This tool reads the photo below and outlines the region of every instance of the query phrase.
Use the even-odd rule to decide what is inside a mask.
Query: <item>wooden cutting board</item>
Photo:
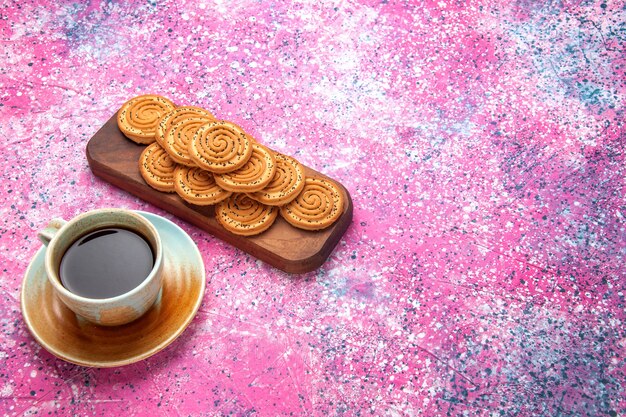
[[[216,220],[213,206],[200,207],[186,203],[175,193],[170,194],[157,191],[148,186],[139,173],[138,160],[144,146],[138,145],[124,137],[117,126],[115,114],[102,127],[88,142],[86,150],[87,159],[93,173],[104,180],[200,228],[222,240],[281,270],[291,273],[305,273],[316,269],[324,263],[352,221],[353,205],[351,196],[344,186],[336,181],[344,195],[346,203],[341,217],[330,227],[321,231],[306,231],[293,227],[279,215],[274,224],[266,231],[258,235],[250,237],[238,236],[227,231]],[[325,176],[305,166],[307,175]]]

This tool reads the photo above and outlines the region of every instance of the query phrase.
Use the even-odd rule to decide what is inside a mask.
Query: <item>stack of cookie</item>
[[[169,99],[156,95],[142,95],[128,101],[118,110],[117,122],[122,133],[131,140],[139,144],[147,145],[139,160],[139,171],[148,185],[159,191],[176,193],[190,205],[215,205],[216,218],[223,227],[233,233],[246,236],[259,234],[271,227],[279,213],[289,223],[295,227],[307,230],[319,230],[328,227],[338,219],[343,211],[344,199],[337,184],[327,178],[306,176],[304,167],[292,157],[278,153],[262,145],[234,123],[216,118],[207,110],[193,106],[177,106]]]

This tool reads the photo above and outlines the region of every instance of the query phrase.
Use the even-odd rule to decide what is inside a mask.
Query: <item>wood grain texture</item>
[[[351,223],[353,210],[353,204],[349,192],[338,181],[346,202],[342,215],[330,228],[320,231],[306,231],[295,228],[279,217],[269,230],[257,236],[244,237],[233,234],[224,229],[216,220],[213,206],[202,207],[189,204],[184,201],[176,194],[170,194],[157,191],[148,186],[139,173],[138,160],[144,146],[136,144],[125,138],[118,128],[114,114],[88,142],[86,150],[87,159],[93,173],[104,180],[200,228],[222,240],[285,272],[294,273],[305,273],[316,269],[324,263]],[[306,174],[328,177],[310,168],[305,166]]]

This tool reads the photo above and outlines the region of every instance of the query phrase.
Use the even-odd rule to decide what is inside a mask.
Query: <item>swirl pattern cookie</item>
[[[162,146],[175,162],[187,166],[196,166],[189,153],[189,143],[199,128],[205,124],[214,120],[208,116],[197,116],[182,118],[177,122],[171,125],[164,136]]]
[[[177,194],[184,200],[192,204],[199,205],[213,205],[231,196],[232,192],[224,190],[217,185],[215,181],[212,173],[197,167],[178,166],[175,170],[174,175],[174,187]]]
[[[318,177],[306,178],[304,188],[294,200],[280,208],[281,216],[289,223],[295,227],[307,230],[320,230],[328,227],[334,223],[340,216],[343,210],[344,202],[344,198],[337,185],[329,179]]]
[[[248,160],[252,152],[252,145],[253,141],[240,127],[233,123],[226,121],[216,121],[204,125],[200,127],[189,144],[189,153],[193,161],[200,167],[215,173],[224,173],[233,171],[243,166]]]
[[[252,143],[252,154],[246,163],[240,168],[232,172],[221,174],[215,174],[215,180],[220,187],[235,192],[252,192],[262,190],[272,179],[276,170],[276,164],[273,152],[258,143]]]
[[[165,114],[160,119],[155,132],[155,140],[162,146],[164,146],[165,134],[170,127],[184,119],[191,117],[197,117],[206,118],[210,120],[215,120],[215,118],[209,111],[199,107],[193,106],[183,106],[176,108]]]
[[[259,191],[247,194],[252,198],[264,204],[274,206],[279,206],[284,205],[295,199],[304,187],[305,183],[305,172],[303,166],[295,159],[289,156],[278,153],[274,153],[276,164],[276,170],[272,179],[265,188]]]
[[[215,208],[217,221],[227,230],[235,234],[246,236],[256,235],[268,229],[274,222],[278,214],[278,208],[264,205],[250,198],[246,194],[236,193],[229,198],[217,204]]]
[[[339,184],[320,174],[307,179],[305,167],[292,157],[277,153],[260,144],[239,126],[226,120],[216,120],[212,113],[200,107],[186,105],[179,107],[166,98],[158,95],[141,95],[129,100],[120,108],[116,117],[120,131],[133,142],[149,145],[140,153],[139,168],[141,176],[150,187],[163,192],[176,193],[186,203],[198,206],[215,205],[216,220],[228,231],[243,236],[252,236],[266,231],[280,214],[290,226],[313,231],[328,228],[341,217],[347,205],[351,207],[349,197]]]
[[[140,174],[149,186],[159,191],[166,192],[174,192],[174,172],[177,165],[159,144],[155,142],[145,148],[140,156],[139,163]]]
[[[156,129],[161,118],[176,107],[174,103],[167,98],[157,95],[141,95],[129,100],[122,105],[118,112],[117,117],[118,127],[126,137],[139,144],[149,144],[155,141]]]

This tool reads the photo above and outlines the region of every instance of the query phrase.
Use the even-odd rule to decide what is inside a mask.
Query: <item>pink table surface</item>
[[[7,415],[208,415],[285,416],[289,415],[464,416],[626,416],[626,309],[625,153],[624,100],[626,94],[625,9],[621,1],[505,2],[306,0],[295,2],[151,0],[132,3],[94,0],[61,2],[5,1],[1,9],[0,102],[1,198],[0,251],[0,413]],[[85,158],[86,142],[126,99],[147,92],[163,94],[178,102],[202,106],[242,126],[259,140],[344,183],[354,199],[354,221],[326,263],[313,273],[289,276],[93,176]],[[204,258],[208,284],[199,313],[181,337],[162,352],[140,363],[113,369],[86,368],[60,361],[39,346],[29,333],[20,313],[19,297],[24,271],[40,246],[35,233],[53,216],[71,217],[86,210],[112,206],[144,210],[172,219],[194,238]]]

